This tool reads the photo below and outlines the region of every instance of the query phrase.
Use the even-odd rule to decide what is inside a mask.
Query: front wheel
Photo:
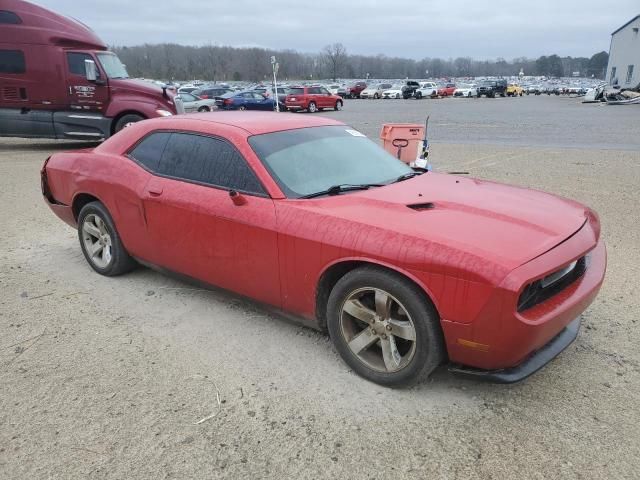
[[[422,93],[420,92],[416,92],[415,96],[418,100],[422,99]]]
[[[327,324],[330,336],[337,350],[345,362],[359,375],[378,384],[391,387],[410,384],[431,374],[445,358],[444,342],[438,316],[434,308],[420,289],[405,277],[377,267],[363,267],[350,272],[340,279],[330,294],[327,309]]]
[[[136,122],[144,120],[143,116],[136,114],[126,114],[119,118],[114,127],[114,133],[117,133],[126,127]]]
[[[315,102],[310,102],[307,109],[309,113],[313,113],[317,112],[317,106]]]
[[[338,100],[335,105],[334,108],[335,111],[339,111],[342,110],[343,106],[343,105],[342,101]]]
[[[240,107],[239,105],[239,110],[244,111],[246,110],[246,106],[245,105],[241,105]]]
[[[208,112],[210,111],[210,107],[206,106],[203,106],[198,109],[198,112],[202,113],[204,112]]]
[[[122,243],[111,216],[106,208],[102,203],[95,201],[87,204],[81,209],[78,218],[78,234],[82,250],[86,260],[95,271],[106,276],[116,276],[127,272],[135,268],[136,263],[129,255]]]

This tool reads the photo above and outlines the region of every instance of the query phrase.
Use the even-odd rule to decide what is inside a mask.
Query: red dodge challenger
[[[78,231],[80,246],[91,268],[108,277],[125,273],[140,263],[172,271],[228,290],[291,313],[328,332],[337,350],[354,372],[387,387],[406,384],[428,375],[443,362],[456,372],[503,383],[519,381],[545,365],[577,337],[581,314],[598,294],[606,268],[606,254],[597,214],[581,204],[541,192],[446,174],[411,169],[357,131],[332,119],[273,113],[219,112],[161,118],[135,123],[94,149],[53,154],[41,170],[42,194],[55,214]]]

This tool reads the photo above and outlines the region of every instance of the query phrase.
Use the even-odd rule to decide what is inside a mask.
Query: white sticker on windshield
[[[353,136],[360,137],[365,137],[365,135],[360,132],[357,131],[352,129],[346,129],[345,131]]]

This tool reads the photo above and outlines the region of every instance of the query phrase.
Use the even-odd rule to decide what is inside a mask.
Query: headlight
[[[159,109],[155,111],[158,115],[164,117],[170,116],[174,115],[170,111],[162,109]]]

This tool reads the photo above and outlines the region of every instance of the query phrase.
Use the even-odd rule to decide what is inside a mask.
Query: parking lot
[[[443,367],[429,382],[396,391],[367,382],[349,371],[325,336],[223,291],[206,290],[144,268],[117,279],[95,275],[82,256],[76,234],[52,214],[40,198],[39,168],[50,153],[87,144],[40,140],[0,139],[0,380],[0,479],[124,478],[147,479],[226,478],[351,478],[355,479],[418,478],[508,479],[513,478],[636,478],[640,452],[640,296],[635,292],[640,274],[640,194],[640,106],[581,105],[578,98],[525,96],[520,98],[415,100],[346,100],[343,111],[318,113],[339,119],[377,140],[382,123],[421,122],[430,114],[431,158],[437,171],[467,171],[471,176],[540,189],[587,203],[600,214],[609,255],[608,274],[600,294],[583,316],[583,326],[576,342],[546,368],[524,382],[510,386],[486,384],[452,376]]]

